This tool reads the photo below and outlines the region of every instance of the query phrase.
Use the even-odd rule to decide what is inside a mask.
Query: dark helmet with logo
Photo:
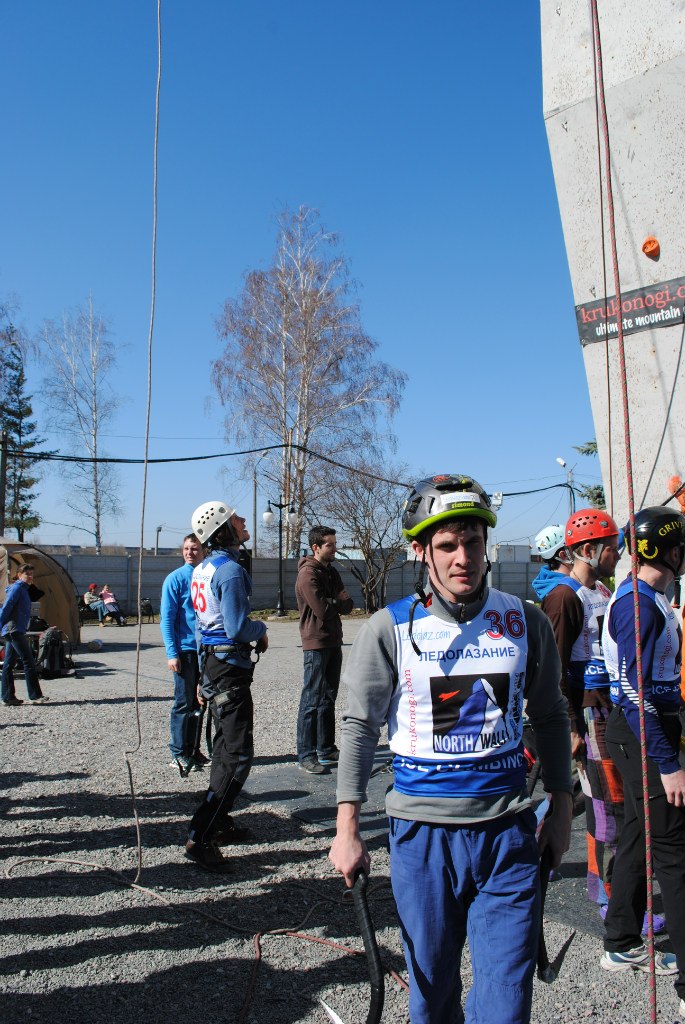
[[[422,480],[415,484],[411,494],[405,504],[402,519],[402,530],[406,539],[413,540],[428,527],[441,522],[463,517],[475,517],[483,519],[488,526],[495,527],[497,519],[492,509],[490,498],[482,487],[472,477],[453,474],[441,474]]]
[[[685,515],[664,506],[655,506],[642,509],[635,514],[635,532],[638,561],[644,564],[664,563],[664,555],[672,548],[680,545],[682,556],[680,566],[674,575],[681,575],[685,566]],[[630,552],[630,532],[628,524],[625,529],[626,542]]]

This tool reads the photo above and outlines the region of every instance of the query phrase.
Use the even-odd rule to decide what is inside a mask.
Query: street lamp
[[[159,548],[159,541],[160,533],[165,526],[161,525],[156,528],[155,552],[155,556],[158,556]]]
[[[573,471],[574,467],[572,467],[567,469],[567,486],[569,490],[569,515],[572,515],[575,511],[575,497]],[[556,461],[562,468],[567,468],[567,463],[563,458],[557,456]]]
[[[262,452],[259,456],[254,465],[253,472],[253,519],[252,542],[252,554],[255,559],[257,556],[257,472],[257,467],[262,458],[269,454],[268,450]]]
[[[267,505],[267,509],[263,514],[263,520],[267,525],[271,525],[274,520],[274,514],[272,510],[272,506],[279,510],[279,518],[278,522],[279,536],[279,583],[277,607],[277,617],[285,617],[285,609],[283,595],[283,546],[282,539],[283,533],[282,529],[283,525],[283,509],[288,508],[288,521],[290,525],[294,525],[297,520],[296,512],[292,503],[283,502],[283,495],[279,494],[279,502],[268,500]]]

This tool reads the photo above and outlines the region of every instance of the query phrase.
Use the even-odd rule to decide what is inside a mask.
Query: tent
[[[79,595],[73,580],[67,571],[48,554],[33,546],[14,541],[10,538],[0,537],[0,601],[4,601],[4,595],[7,586],[21,564],[28,563],[34,567],[34,585],[45,593],[40,599],[38,615],[50,624],[62,630],[73,644],[77,645],[80,641],[80,630],[78,608]]]

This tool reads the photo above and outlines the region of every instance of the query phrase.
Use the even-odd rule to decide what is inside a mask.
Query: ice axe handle
[[[367,896],[368,878],[363,870],[359,869],[355,875],[355,880],[351,891],[360,931],[362,937],[369,969],[371,988],[371,999],[366,1024],[379,1024],[384,1006],[384,975],[374,929],[369,909]]]
[[[549,847],[545,847],[540,857],[540,886],[541,890],[540,913],[540,926],[537,959],[537,975],[539,979],[548,984],[552,983],[556,978],[556,974],[549,962],[544,933],[544,907],[549,877],[552,867],[552,853]]]

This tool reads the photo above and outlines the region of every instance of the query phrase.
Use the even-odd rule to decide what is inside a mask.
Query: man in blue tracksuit
[[[26,635],[31,615],[31,598],[29,590],[33,582],[34,568],[28,564],[24,564],[19,567],[15,581],[6,590],[4,603],[0,611],[0,625],[5,643],[5,647],[1,687],[2,701],[5,706],[16,706],[23,703],[14,692],[13,664],[18,657],[23,663],[29,703],[35,704],[47,702],[48,698],[42,695],[35,659]]]
[[[681,735],[680,705],[681,626],[664,591],[685,568],[685,516],[663,506],[647,507],[636,514],[637,578],[645,734],[653,868],[661,890],[668,932],[676,955],[658,951],[655,956],[656,974],[676,976],[675,987],[680,999],[680,1015],[685,1017],[685,774],[679,758]],[[641,762],[635,614],[632,577],[628,577],[618,588],[610,602],[604,622],[602,646],[611,681],[610,693],[613,706],[606,729],[606,742],[611,756],[624,781],[625,815],[614,866],[611,895],[605,922],[605,949],[600,966],[608,971],[649,970],[649,954],[640,937],[646,901],[646,863],[644,806]]]
[[[265,623],[250,619],[251,578],[238,561],[239,546],[250,538],[243,519],[227,502],[206,502],[196,509],[192,518],[193,532],[210,553],[193,571],[191,594],[197,621],[202,695],[209,704],[215,727],[211,773],[207,794],[191,821],[184,855],[208,871],[230,871],[230,864],[222,855],[218,845],[236,830],[228,815],[248,776],[253,757],[253,707],[251,685],[254,668],[252,652],[261,653],[269,647]]]
[[[409,1007],[412,1024],[454,1024],[462,1020],[460,962],[465,939],[469,940],[474,980],[466,1002],[466,1021],[481,1024],[525,1024],[529,1021],[539,928],[540,898],[536,820],[528,797],[522,740],[523,698],[535,734],[546,789],[551,793],[551,808],[540,833],[540,847],[550,847],[553,867],[558,865],[569,841],[571,816],[570,734],[566,704],[559,689],[560,665],[550,624],[537,607],[487,587],[486,529],[497,522],[488,496],[474,479],[454,474],[442,474],[416,483],[402,517],[403,533],[429,573],[430,587],[375,613],[357,635],[344,675],[349,699],[343,719],[337,793],[337,833],[329,857],[350,887],[359,868],[369,871],[369,854],[359,832],[359,816],[381,727],[387,723],[389,744],[394,753],[394,785],[386,797],[390,837],[390,871],[410,977]]]
[[[201,767],[209,760],[200,753],[197,726],[200,708],[196,692],[199,680],[195,614],[191,597],[191,583],[193,568],[201,563],[203,556],[202,547],[195,534],[191,533],[184,538],[182,550],[184,565],[170,573],[163,582],[160,610],[160,626],[170,670],[173,674],[174,686],[174,699],[170,714],[170,749],[174,764],[180,771],[181,777],[187,777],[191,769]]]

